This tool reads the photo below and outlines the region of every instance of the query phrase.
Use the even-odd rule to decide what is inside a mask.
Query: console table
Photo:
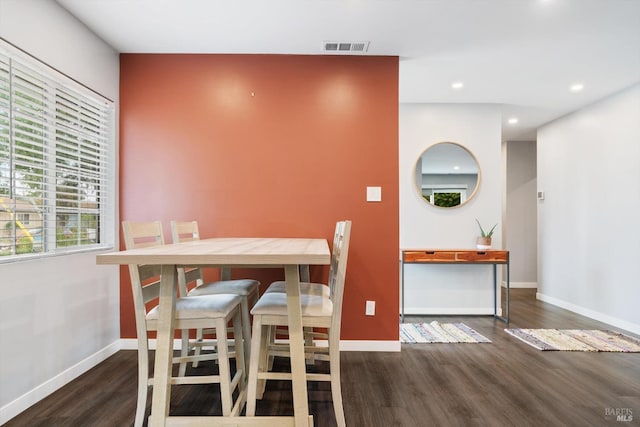
[[[404,264],[492,264],[493,268],[494,286],[493,285],[494,299],[494,317],[499,319],[507,323],[509,322],[509,292],[510,288],[509,267],[509,251],[501,250],[483,250],[461,249],[402,249],[401,254],[401,322],[404,322]],[[498,288],[497,273],[497,265],[506,265],[506,311],[505,316],[499,316],[497,308],[497,292]]]

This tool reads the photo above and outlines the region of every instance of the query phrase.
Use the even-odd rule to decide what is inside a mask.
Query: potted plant
[[[490,249],[491,247],[492,236],[497,225],[497,222],[487,233],[483,228],[479,221],[478,221],[476,217],[476,221],[480,229],[481,236],[477,240],[477,249]]]

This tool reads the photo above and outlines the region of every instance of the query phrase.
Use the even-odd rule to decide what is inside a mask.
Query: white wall
[[[486,227],[499,223],[493,238],[493,248],[500,248],[502,223],[501,214],[502,205],[501,116],[499,107],[491,105],[465,104],[401,104],[399,121],[400,219],[400,248],[475,248],[476,238],[479,234],[476,218]],[[409,314],[493,314],[492,266],[462,265],[405,265],[405,312]],[[464,146],[474,154],[480,165],[481,175],[479,191],[473,199],[461,207],[446,209],[431,206],[421,199],[416,190],[414,169],[416,161],[424,150],[431,145],[443,141],[456,142]]]
[[[506,181],[507,193],[505,221],[505,247],[509,249],[511,260],[510,264],[511,282],[511,287],[524,287],[533,288],[537,287],[537,195],[536,166],[536,143],[532,141],[511,141],[506,144],[506,157]]]
[[[94,252],[0,265],[1,290],[0,295],[0,425],[6,421],[116,351],[119,345],[119,276],[117,267],[96,266]],[[0,0],[0,37],[117,102],[119,81],[119,55],[54,2],[47,0]]]
[[[538,212],[539,246],[539,298],[635,333],[640,334],[640,220],[640,83],[631,88],[545,126],[538,131],[538,188],[545,191],[545,200],[539,204]]]

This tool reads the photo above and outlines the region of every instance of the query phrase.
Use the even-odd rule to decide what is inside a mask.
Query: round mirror
[[[415,177],[416,187],[421,198],[432,205],[445,208],[461,206],[470,200],[476,193],[480,183],[480,170],[477,161],[471,152],[459,144],[451,142],[441,142],[428,147],[417,160],[415,170]]]

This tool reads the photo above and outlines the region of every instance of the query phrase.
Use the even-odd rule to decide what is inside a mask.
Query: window
[[[99,248],[111,245],[107,241],[110,213],[113,209],[112,173],[113,163],[113,104],[52,69],[0,43],[0,261],[21,257]]]
[[[27,213],[23,213],[17,212],[15,214],[17,222],[18,221],[24,225],[29,225],[29,221],[30,217],[28,216],[31,214]]]

